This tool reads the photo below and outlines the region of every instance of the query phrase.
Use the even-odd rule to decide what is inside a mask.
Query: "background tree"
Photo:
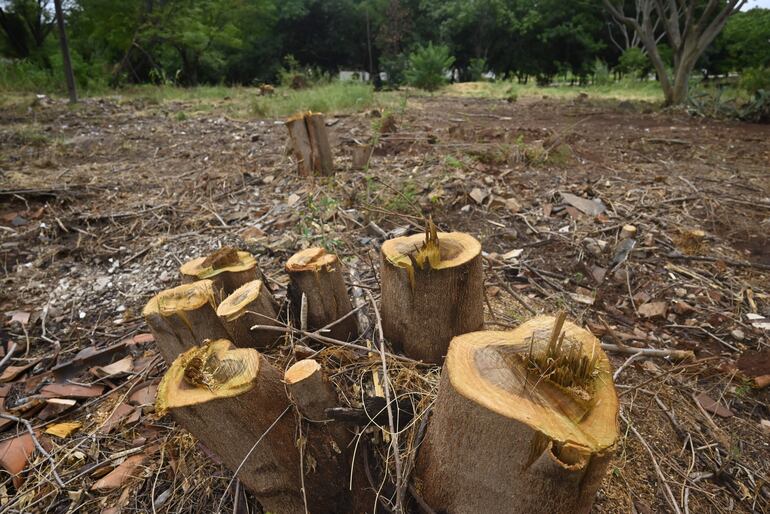
[[[626,24],[638,34],[657,73],[663,90],[666,105],[682,104],[687,98],[689,89],[689,79],[698,60],[721,31],[730,16],[740,9],[747,0],[637,0],[648,5],[634,14],[641,13],[641,17],[625,14],[623,3],[614,3],[614,0],[603,0],[604,5],[617,20]],[[670,74],[667,69],[656,38],[656,28],[659,24],[672,51],[673,68]]]

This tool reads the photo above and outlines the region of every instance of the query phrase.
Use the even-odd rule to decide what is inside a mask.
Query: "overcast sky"
[[[747,5],[743,7],[743,10],[747,10],[751,8],[756,6],[757,7],[770,8],[770,0],[748,0]]]

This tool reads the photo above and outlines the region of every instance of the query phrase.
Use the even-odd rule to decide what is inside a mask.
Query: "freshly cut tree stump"
[[[263,349],[273,345],[280,337],[279,333],[273,331],[257,330],[250,330],[254,325],[266,325],[279,326],[280,324],[277,320],[278,315],[273,297],[260,280],[254,280],[245,284],[224,299],[217,308],[216,312],[234,344],[238,347],[251,347],[259,349]]]
[[[303,292],[306,298],[306,309],[307,329],[311,331],[318,330],[340,319],[352,310],[352,306],[343,277],[339,260],[336,255],[327,253],[323,248],[313,247],[301,251],[293,255],[287,262],[285,268],[290,278],[288,293],[292,307],[292,313],[299,327],[302,316],[301,309]],[[339,340],[348,341],[354,339],[359,335],[355,316],[351,315],[329,328],[328,336]]]
[[[285,373],[284,380],[288,386],[289,391],[301,413],[312,421],[322,421],[328,419],[324,411],[328,408],[337,407],[337,397],[332,386],[324,379],[320,364],[312,359],[304,359],[293,364]]]
[[[187,262],[180,267],[180,272],[184,283],[205,279],[212,280],[218,303],[245,283],[258,279],[264,282],[264,278],[253,255],[248,252],[239,250],[229,247],[225,247],[208,256],[197,258]]]
[[[304,487],[309,511],[315,513],[351,512],[349,505],[354,501],[346,487],[347,469],[343,457],[324,440],[311,434],[304,434],[304,461],[301,461],[296,422],[279,372],[257,350],[249,348],[234,348],[228,340],[219,340],[189,350],[175,360],[159,385],[156,408],[160,415],[171,413],[177,422],[191,433],[216,454],[224,465],[234,471],[239,469],[238,478],[257,498],[266,512],[278,514],[293,514],[305,512],[302,490],[301,463],[304,462]]]
[[[169,364],[173,362],[179,354],[207,339],[213,340],[228,337],[228,333],[217,317],[214,287],[212,280],[201,280],[162,291],[152,298],[146,305],[143,311],[143,315],[153,334],[160,353]]]
[[[562,318],[538,317],[509,332],[484,331],[461,335],[452,340],[443,370],[438,393],[424,441],[418,452],[416,475],[421,496],[435,511],[450,514],[501,513],[588,513],[611,458],[618,436],[618,401],[608,360],[595,336],[567,321],[561,333]]]
[[[481,329],[483,325],[483,281],[480,243],[470,235],[463,233],[437,233],[431,223],[425,236],[419,234],[385,241],[381,248],[381,308],[383,332],[386,338],[409,357],[433,363],[442,363],[450,341],[456,335]]]
[[[327,176],[334,174],[332,152],[328,140],[324,118],[321,113],[303,112],[290,117],[285,123],[289,132],[293,152],[298,164],[298,173],[302,176],[322,175]]]

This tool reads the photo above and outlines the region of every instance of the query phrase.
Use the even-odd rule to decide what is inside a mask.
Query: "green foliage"
[[[406,72],[406,77],[409,83],[414,86],[429,91],[434,91],[438,89],[446,83],[447,79],[445,75],[454,63],[454,58],[450,55],[448,47],[444,45],[434,45],[430,42],[428,45],[419,47],[409,55],[409,67]]]
[[[740,83],[740,87],[753,95],[762,90],[770,92],[770,66],[766,67],[754,67],[745,69],[741,74]]]
[[[770,9],[755,8],[744,12],[739,12],[731,16],[717,42],[717,46],[722,46],[727,50],[724,58],[728,63],[728,68],[732,70],[743,70],[748,68],[765,67],[770,67]]]
[[[593,70],[593,78],[594,84],[601,86],[609,84],[613,81],[607,63],[597,58],[594,63]]]
[[[367,108],[372,105],[374,97],[373,88],[367,84],[352,82],[332,82],[327,84],[300,90],[279,90],[274,96],[256,97],[252,105],[252,112],[258,116],[275,117],[290,115],[297,112],[310,110],[318,112],[331,113],[357,111]]]
[[[618,70],[624,74],[628,74],[640,79],[649,73],[651,67],[649,59],[640,48],[633,47],[625,50],[618,60]]]
[[[38,93],[45,93],[57,90],[59,84],[56,78],[54,78],[50,70],[45,69],[41,66],[27,59],[13,60],[4,59],[0,58],[0,90],[7,91],[28,91]]]
[[[406,83],[406,71],[409,64],[408,58],[405,54],[401,53],[393,56],[384,56],[380,58],[380,69],[387,74],[387,83],[392,86],[398,86]]]
[[[488,67],[487,62],[485,58],[472,58],[469,65],[468,70],[469,77],[471,81],[480,81],[483,79],[483,75],[488,71]]]

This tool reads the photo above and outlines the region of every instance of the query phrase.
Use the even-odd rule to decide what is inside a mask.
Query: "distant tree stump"
[[[184,263],[180,268],[183,282],[187,283],[204,279],[212,280],[217,303],[246,283],[258,279],[264,282],[264,278],[253,255],[245,251],[241,251],[230,247],[225,247],[207,256],[197,258]]]
[[[297,252],[288,260],[285,268],[290,278],[288,295],[291,302],[292,314],[298,326],[300,325],[302,297],[304,292],[306,298],[307,316],[307,329],[313,331],[318,330],[338,320],[353,309],[347,290],[339,261],[336,255],[327,253],[323,248],[315,247]],[[358,328],[355,316],[352,315],[329,328],[328,337],[346,341],[354,339],[358,336]]]
[[[318,113],[306,112],[297,114],[289,118],[286,122],[292,145],[292,150],[298,165],[298,172],[300,176],[311,176],[316,175],[329,176],[334,174],[333,156],[329,143],[323,114]]]
[[[217,308],[216,313],[229,334],[231,339],[237,347],[252,347],[258,349],[262,349],[272,346],[281,336],[279,332],[264,330],[250,330],[253,325],[264,325],[281,326],[277,320],[278,314],[273,297],[260,280],[255,280],[246,283],[224,299]]]
[[[168,364],[173,362],[179,354],[207,339],[213,340],[228,337],[228,333],[220,322],[216,314],[216,301],[212,280],[201,280],[162,291],[152,298],[146,305],[143,311],[143,315],[154,336],[158,349]]]
[[[356,145],[352,147],[352,168],[356,170],[364,169],[369,163],[372,153],[372,149],[371,145],[365,144],[367,145]]]
[[[450,514],[515,514],[588,513],[611,458],[618,438],[618,401],[608,360],[595,336],[571,323],[564,324],[564,332],[553,317],[538,317],[509,332],[472,332],[452,339],[424,441],[419,450],[416,467],[416,477],[422,497],[435,511]]]
[[[442,363],[450,341],[456,335],[481,329],[483,325],[483,280],[480,244],[476,239],[465,233],[437,233],[432,228],[426,236],[420,234],[388,240],[381,246],[381,302],[382,324],[385,337],[397,348],[402,350],[407,356],[438,364]]]

